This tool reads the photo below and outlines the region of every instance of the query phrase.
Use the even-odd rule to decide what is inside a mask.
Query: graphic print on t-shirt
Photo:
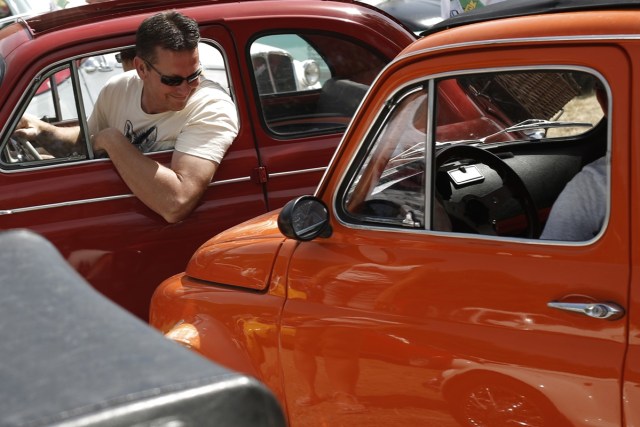
[[[148,152],[155,143],[157,138],[157,128],[155,125],[147,129],[137,131],[135,130],[131,121],[127,120],[125,124],[124,134],[131,143],[135,146],[142,152]]]

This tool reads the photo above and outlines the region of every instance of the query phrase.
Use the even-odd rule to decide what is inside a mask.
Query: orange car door
[[[610,159],[609,212],[600,236],[586,243],[551,242],[532,239],[485,238],[465,233],[438,233],[394,227],[382,222],[375,224],[336,217],[336,208],[347,197],[353,197],[367,177],[366,172],[356,177],[334,170],[335,181],[329,182],[322,190],[338,193],[323,198],[331,207],[332,236],[299,243],[292,257],[288,274],[288,298],[284,308],[281,336],[282,358],[288,409],[293,425],[439,426],[476,425],[621,425],[621,383],[627,336],[625,311],[628,307],[630,242],[628,209],[629,109],[628,76],[619,66],[615,79],[604,76],[612,94]],[[599,302],[623,310],[609,318],[599,318]],[[361,161],[367,168],[384,155],[371,150],[371,162]],[[351,178],[354,192],[350,187],[335,188]]]

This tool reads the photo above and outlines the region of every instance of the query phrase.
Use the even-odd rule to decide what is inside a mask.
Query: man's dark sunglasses
[[[184,80],[189,84],[190,84],[197,80],[201,75],[203,71],[202,68],[200,68],[192,74],[186,77],[172,76],[168,76],[164,75],[158,70],[148,61],[144,60],[160,77],[160,81],[164,84],[168,86],[177,86],[181,85]]]

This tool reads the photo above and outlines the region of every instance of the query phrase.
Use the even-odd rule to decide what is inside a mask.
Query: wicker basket
[[[541,72],[539,73],[519,73],[499,74],[495,76],[494,81],[500,86],[519,104],[529,113],[531,118],[542,119],[550,119],[572,99],[580,93],[580,87],[569,73],[551,73]]]

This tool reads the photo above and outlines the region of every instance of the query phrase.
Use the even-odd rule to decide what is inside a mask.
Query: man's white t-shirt
[[[238,121],[236,107],[227,93],[216,83],[203,78],[197,89],[187,102],[185,108],[179,111],[171,111],[155,114],[146,114],[141,107],[143,83],[134,70],[114,77],[105,86],[100,93],[88,122],[90,133],[94,134],[103,129],[110,127],[120,130],[141,152],[148,152],[173,149],[188,154],[220,163],[225,153],[238,133]]]
[[[500,2],[505,0],[441,0],[441,15],[444,20],[450,17],[455,16],[474,9],[492,4]]]

